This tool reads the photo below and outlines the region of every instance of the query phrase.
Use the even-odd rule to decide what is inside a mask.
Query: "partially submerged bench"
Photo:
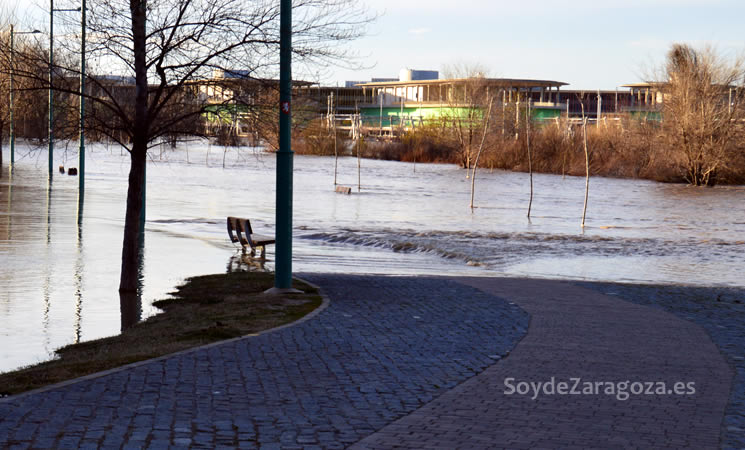
[[[255,255],[257,248],[261,247],[261,258],[265,257],[266,250],[266,246],[275,243],[275,239],[271,237],[255,234],[253,233],[249,219],[234,217],[227,217],[227,228],[230,239],[234,243],[239,242],[245,252],[249,247],[251,255]]]

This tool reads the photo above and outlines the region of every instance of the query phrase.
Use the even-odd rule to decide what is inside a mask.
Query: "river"
[[[514,276],[670,284],[745,286],[745,186],[698,188],[636,180],[591,178],[586,228],[580,228],[585,184],[584,178],[536,174],[531,219],[526,218],[529,195],[528,174],[480,170],[476,178],[476,209],[469,209],[471,180],[456,166],[367,160],[361,162],[361,191],[357,187],[357,158],[339,158],[338,183],[352,188],[352,195],[334,193],[334,157],[295,156],[293,271],[401,274],[463,274],[479,276]],[[14,172],[8,169],[9,153],[6,145],[0,188],[0,372],[48,359],[61,345],[117,334],[125,322],[158,313],[151,302],[164,297],[186,277],[232,270],[270,270],[273,266],[273,246],[264,268],[241,263],[237,249],[226,239],[225,216],[249,216],[256,233],[272,234],[274,219],[275,155],[248,148],[231,149],[195,143],[177,148],[153,148],[147,170],[147,221],[143,262],[141,309],[122,313],[117,292],[129,156],[113,146],[89,145],[85,197],[80,210],[77,177],[55,173],[51,186],[46,177],[46,150],[34,151],[20,142]],[[76,156],[61,149],[57,164],[77,166]]]

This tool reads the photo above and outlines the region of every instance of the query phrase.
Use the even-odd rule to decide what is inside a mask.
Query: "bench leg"
[[[262,246],[261,249],[261,258],[264,259],[266,254],[266,246]]]

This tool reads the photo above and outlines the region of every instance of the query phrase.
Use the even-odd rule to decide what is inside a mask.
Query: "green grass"
[[[298,320],[321,305],[322,299],[317,289],[298,281],[293,281],[293,287],[302,291],[302,294],[266,295],[262,293],[274,285],[274,274],[246,272],[191,277],[172,294],[173,298],[152,303],[164,311],[126,330],[121,335],[66,346],[56,350],[56,359],[11,372],[0,374],[0,395],[11,395],[116,367],[227,339],[256,333]]]

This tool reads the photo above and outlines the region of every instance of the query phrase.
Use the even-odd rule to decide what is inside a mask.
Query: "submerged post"
[[[50,0],[50,8],[49,12],[50,18],[49,41],[49,53],[48,76],[49,85],[48,94],[48,176],[50,180],[53,176],[53,150],[54,146],[53,139],[53,91],[52,87],[53,79],[53,65],[54,25],[53,15],[54,13],[54,0]]]
[[[532,156],[530,144],[530,135],[531,113],[531,101],[529,98],[527,102],[526,115],[526,143],[528,159],[529,170],[530,184],[530,195],[528,208],[527,215],[529,221],[532,207],[532,203],[534,194],[533,178],[532,161]]]
[[[329,104],[331,119],[331,127],[333,135],[334,141],[334,152],[335,158],[334,163],[334,186],[338,185],[337,184],[338,164],[338,160],[337,137],[336,127],[335,112],[336,114],[334,99],[334,94],[335,93],[331,92],[330,97],[330,106]]]
[[[291,49],[292,27],[291,12],[292,0],[281,0],[280,9],[280,100],[279,123],[279,150],[277,154],[276,191],[276,252],[275,275],[275,290],[291,289],[292,281],[292,201],[293,169],[293,153],[291,147]]]
[[[10,24],[10,53],[9,98],[9,128],[10,162],[11,169],[13,168],[15,157],[15,147],[14,124],[14,116],[13,118],[14,110],[14,25]]]

